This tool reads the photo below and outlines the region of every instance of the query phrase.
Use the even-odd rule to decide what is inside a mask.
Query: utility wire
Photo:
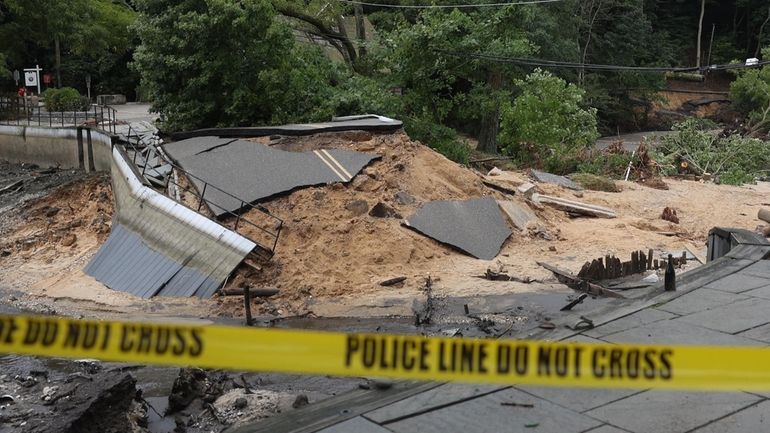
[[[474,4],[467,4],[451,5],[445,4],[423,5],[409,5],[391,4],[375,3],[356,0],[337,0],[344,3],[396,9],[440,9],[467,8],[490,7],[501,7],[515,5],[525,5],[560,2],[565,0],[536,0],[512,2],[486,3]]]
[[[502,63],[508,63],[532,66],[567,68],[606,71],[626,71],[649,72],[697,72],[711,70],[716,70],[739,69],[756,67],[770,64],[770,61],[759,62],[753,65],[739,64],[729,64],[705,66],[700,68],[696,67],[649,67],[614,65],[570,62],[528,58],[504,57],[478,53],[471,53],[437,49],[434,49],[434,51],[449,55],[460,57],[468,57],[483,60],[487,60]]]

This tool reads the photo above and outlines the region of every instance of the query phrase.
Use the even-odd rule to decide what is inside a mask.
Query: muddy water
[[[275,327],[345,332],[362,332],[408,334],[442,335],[476,337],[514,337],[523,335],[547,322],[553,321],[566,316],[578,316],[607,305],[610,299],[589,297],[569,311],[563,312],[559,310],[577,297],[578,293],[566,288],[557,287],[550,290],[502,295],[496,295],[453,297],[437,297],[430,300],[430,308],[429,319],[418,325],[413,317],[346,317],[312,318],[307,317],[289,318],[272,321]],[[419,305],[418,309],[424,310],[426,305]]]

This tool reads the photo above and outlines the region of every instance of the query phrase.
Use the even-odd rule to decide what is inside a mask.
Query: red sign
[[[43,74],[43,83],[49,85],[47,84],[51,84],[53,82],[53,78],[52,74]]]

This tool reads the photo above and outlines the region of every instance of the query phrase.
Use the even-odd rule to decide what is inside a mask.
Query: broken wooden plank
[[[569,212],[577,213],[590,216],[605,218],[616,218],[616,213],[611,209],[589,204],[541,194],[536,193],[532,195],[532,199],[535,203],[548,205],[557,209]]]
[[[515,195],[516,193],[515,189],[490,180],[485,180],[482,181],[484,185],[508,195]]]
[[[689,245],[685,245],[685,249],[697,260],[702,264],[706,264],[706,260],[703,255],[698,253],[695,248]]]
[[[249,288],[250,296],[255,297],[268,297],[273,296],[279,293],[279,289],[275,288]],[[221,293],[225,296],[244,296],[246,292],[244,288],[226,288],[221,290]]]
[[[393,278],[380,282],[379,285],[382,286],[386,287],[395,285],[402,282],[406,280],[408,278],[405,276],[401,276]]]
[[[568,272],[555,266],[541,262],[537,262],[537,264],[554,273],[559,281],[566,285],[574,290],[582,291],[597,296],[604,296],[616,298],[625,298],[625,297],[617,293],[607,289],[597,284],[591,283]]]
[[[520,277],[511,276],[506,273],[500,272],[495,272],[488,268],[484,275],[478,276],[478,278],[486,279],[492,281],[509,281],[518,282],[526,284],[533,282],[529,277],[519,278]]]
[[[534,212],[527,207],[521,205],[513,201],[505,200],[498,200],[497,203],[503,212],[515,227],[521,230],[526,230],[529,223],[538,221],[538,219]]]

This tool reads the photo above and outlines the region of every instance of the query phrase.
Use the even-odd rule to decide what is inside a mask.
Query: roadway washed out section
[[[214,214],[220,216],[240,210],[245,205],[238,197],[253,203],[302,187],[349,181],[378,155],[335,149],[306,152],[288,152],[245,140],[230,140],[217,137],[198,137],[164,145],[164,150],[185,170],[195,176],[190,178]],[[227,189],[227,193],[215,188],[206,188],[206,182]]]
[[[478,198],[462,201],[436,201],[427,203],[406,221],[406,225],[417,231],[440,242],[453,246],[475,257],[486,260],[491,260],[496,257],[506,239],[510,236],[512,232],[503,217],[496,201],[491,198]]]
[[[156,296],[200,297],[207,298],[214,294],[234,268],[256,247],[255,243],[159,193],[140,182],[141,176],[120,146],[114,146],[112,150],[112,181],[116,212],[110,236],[85,268],[85,272],[112,289],[126,292],[145,298]]]

